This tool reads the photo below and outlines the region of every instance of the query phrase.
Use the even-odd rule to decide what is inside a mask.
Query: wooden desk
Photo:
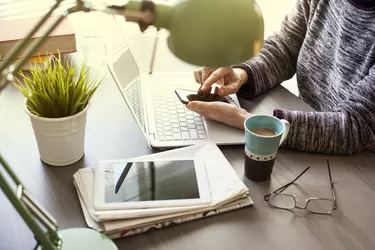
[[[262,183],[251,182],[243,176],[243,146],[229,146],[221,149],[245,184],[250,188],[251,196],[256,204],[252,207],[127,238],[115,240],[120,249],[158,249],[162,250],[221,249],[312,249],[375,249],[375,219],[372,211],[375,207],[375,154],[366,152],[351,156],[327,156],[331,161],[333,178],[337,193],[338,209],[332,216],[307,214],[301,211],[291,212],[270,208],[262,198],[266,193],[291,180],[307,166],[312,168],[288,191],[298,196],[300,204],[309,196],[323,196],[330,197],[330,189],[325,161],[326,155],[312,154],[281,149],[270,181]],[[10,86],[0,96],[0,150],[9,162],[30,192],[57,220],[61,228],[86,226],[72,180],[72,174],[80,168],[91,166],[98,160],[138,156],[152,152],[130,114],[117,88],[108,75],[104,83],[94,97],[88,115],[85,156],[80,162],[68,167],[50,167],[41,163],[31,125],[22,107],[23,98],[19,92]],[[5,250],[32,249],[35,243],[31,233],[1,191],[0,194],[0,248]],[[242,105],[252,112],[270,113],[274,107],[280,107],[303,110],[312,109],[282,87],[278,87],[268,93],[251,101],[242,101]],[[166,64],[156,69],[163,71],[163,67],[175,64]]]

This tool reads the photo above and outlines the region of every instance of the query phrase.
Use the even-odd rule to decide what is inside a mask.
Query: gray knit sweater
[[[272,88],[296,74],[301,99],[314,108],[317,112],[304,112],[296,110],[286,110],[281,107],[273,113],[278,117],[286,119],[291,123],[291,129],[288,137],[283,146],[303,151],[339,154],[348,154],[365,150],[375,150],[375,9],[367,8],[361,8],[349,0],[298,0],[295,8],[283,21],[281,31],[267,39],[261,51],[260,55],[239,66],[248,72],[249,81],[241,87],[238,94],[247,97],[254,97]]]

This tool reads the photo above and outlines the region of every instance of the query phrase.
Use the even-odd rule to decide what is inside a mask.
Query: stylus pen
[[[159,34],[159,30],[157,30],[155,38],[155,40],[153,48],[151,60],[150,65],[149,74],[151,75],[153,71],[154,64],[156,53],[157,46],[158,42]]]
[[[118,192],[130,169],[133,163],[134,162],[129,162],[124,169],[117,183],[116,184],[115,189],[115,193],[117,193]]]

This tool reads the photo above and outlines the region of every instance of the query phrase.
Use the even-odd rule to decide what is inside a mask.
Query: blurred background
[[[25,18],[32,17],[37,17],[43,15],[46,11],[54,2],[53,0],[0,0],[0,20]],[[281,22],[285,15],[292,10],[296,0],[257,0],[257,1],[263,13],[265,22],[265,38],[271,35],[279,30]],[[74,24],[74,28],[80,27],[76,35],[83,36],[105,36],[105,32],[108,32],[105,25],[105,17],[103,20],[102,14],[93,12],[91,13],[77,13],[68,17]],[[295,95],[298,95],[298,91],[295,79],[295,76],[292,79],[283,83],[282,85]],[[74,4],[75,0],[65,0],[56,13],[60,13],[65,9]],[[138,27],[132,22],[129,26],[129,32],[139,33]],[[103,1],[108,3],[123,3],[123,1],[115,0],[117,1]],[[156,30],[151,29],[146,32],[152,34]],[[92,0],[93,3],[104,3],[100,1]],[[83,44],[77,44],[77,48],[83,47]],[[0,27],[1,30],[10,28],[8,27]],[[152,52],[144,52],[148,54]]]

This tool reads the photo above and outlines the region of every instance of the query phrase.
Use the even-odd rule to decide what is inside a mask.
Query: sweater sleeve
[[[280,32],[271,36],[267,39],[265,41],[259,55],[241,64],[234,66],[235,67],[244,69],[248,75],[248,81],[239,90],[237,94],[245,98],[250,98],[258,95],[274,87],[282,82],[291,78],[295,74],[296,68],[297,58],[305,36],[307,27],[307,22],[309,15],[309,0],[297,0],[296,6],[290,14],[285,17],[282,23]]]
[[[290,122],[291,126],[289,134],[283,146],[304,151],[337,154],[350,154],[366,150],[375,150],[375,66],[372,66],[368,75],[359,82],[353,90],[351,96],[339,104],[337,109],[332,112],[310,112],[294,111],[279,109],[274,111],[274,115],[280,118],[284,118]]]

